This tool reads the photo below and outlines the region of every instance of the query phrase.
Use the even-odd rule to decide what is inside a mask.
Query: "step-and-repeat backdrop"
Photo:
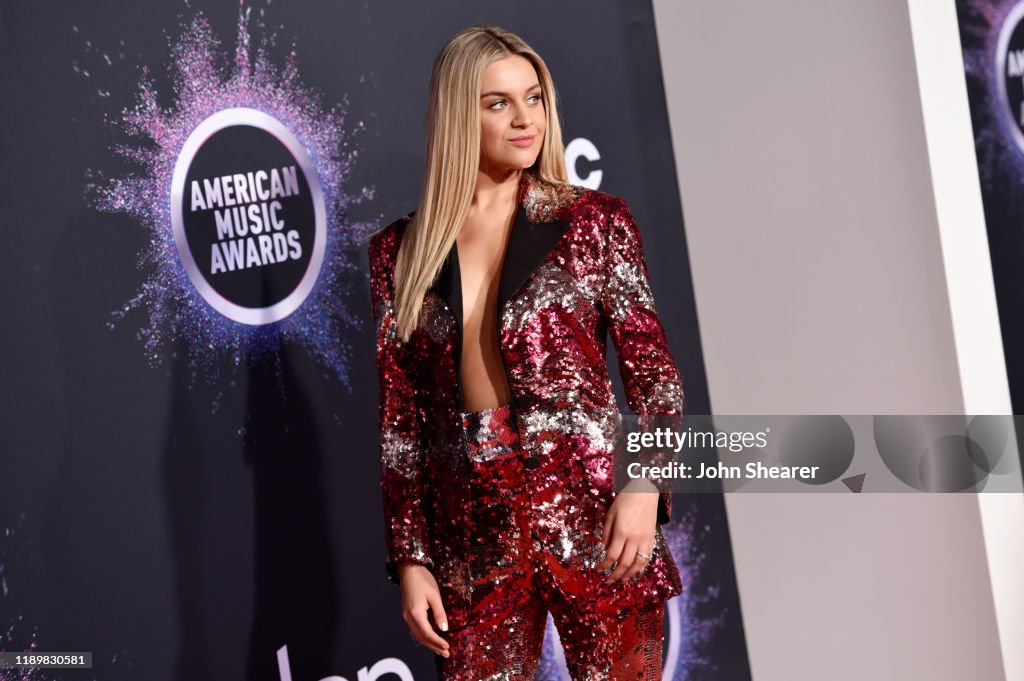
[[[399,591],[385,577],[377,430],[377,387],[365,234],[412,209],[420,187],[427,88],[433,58],[447,37],[471,23],[494,23],[519,33],[546,58],[559,89],[569,165],[575,182],[626,197],[643,232],[656,298],[686,384],[688,412],[710,412],[650,2],[260,2],[122,3],[98,0],[88,3],[14,3],[0,8],[0,80],[3,84],[0,282],[4,368],[0,466],[0,651],[92,652],[92,671],[42,669],[30,678],[161,679],[408,679],[433,677],[431,653],[415,646],[399,613]],[[666,532],[688,589],[669,604],[666,620],[666,679],[749,679],[727,526],[720,494],[679,495]],[[543,679],[567,678],[557,639],[549,621]]]

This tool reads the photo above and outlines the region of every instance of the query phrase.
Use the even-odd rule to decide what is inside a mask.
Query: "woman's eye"
[[[535,101],[536,102],[540,101],[543,99],[542,95],[534,95],[530,97],[530,99]]]
[[[487,108],[492,109],[497,109],[498,105],[502,105],[505,104],[505,100],[499,100],[494,102]]]

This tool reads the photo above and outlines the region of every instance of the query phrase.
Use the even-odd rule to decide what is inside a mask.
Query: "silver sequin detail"
[[[377,329],[378,337],[382,340],[386,342],[390,342],[394,340],[394,332],[396,328],[395,321],[390,302],[384,299],[378,299],[375,308],[375,319],[378,320]],[[384,337],[380,338],[382,330],[385,334]]]
[[[582,284],[572,274],[556,263],[548,261],[535,270],[529,287],[506,304],[502,320],[502,328],[508,330],[518,330],[524,327],[542,310],[553,305],[558,305],[572,312],[574,316],[584,312],[583,305],[593,309],[596,297],[592,289]]]
[[[407,478],[412,479],[419,474],[419,464],[418,455],[420,449],[416,443],[402,435],[397,429],[386,428],[381,431],[381,448],[380,461],[387,468],[397,471]]]
[[[534,411],[520,412],[519,416],[521,437],[524,441],[524,445],[531,444],[535,434],[544,431],[556,431],[568,435],[578,434],[584,435],[595,449],[612,453],[616,440],[616,434],[622,430],[621,417],[617,409],[613,411],[609,409],[588,409],[577,401],[570,401],[567,406],[556,411]],[[554,444],[550,439],[541,445],[543,453],[549,453]]]
[[[538,181],[529,183],[529,188],[523,201],[527,214],[527,218],[532,222],[550,222],[556,220],[560,211],[574,202],[583,195],[587,188],[581,186],[568,184],[555,184]]]
[[[648,410],[652,413],[668,413],[669,410],[673,410],[681,414],[683,412],[684,398],[684,386],[679,380],[665,380],[655,386],[651,393],[648,403]]]
[[[602,297],[607,307],[606,312],[615,324],[625,319],[635,306],[640,306],[656,313],[653,297],[646,278],[638,267],[629,263],[620,263],[614,267],[608,277]]]

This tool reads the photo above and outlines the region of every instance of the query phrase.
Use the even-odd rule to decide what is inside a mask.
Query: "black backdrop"
[[[1024,342],[1024,312],[1020,304],[1024,291],[1024,271],[1020,266],[1019,254],[1024,246],[1020,225],[1024,215],[1019,198],[1021,178],[1024,173],[1024,135],[1020,134],[1021,122],[1013,122],[1021,113],[1021,77],[1009,75],[1002,82],[998,75],[1001,62],[1024,46],[1020,3],[1014,0],[956,0],[982,195],[1012,408],[1014,414],[1024,413],[1024,354],[1018,351]],[[1012,70],[1008,61],[1004,65],[1004,74]],[[1007,38],[1006,45],[1000,45],[1001,34]]]
[[[133,216],[97,211],[86,190],[97,174],[116,177],[139,171],[111,152],[125,138],[112,123],[132,101],[145,65],[163,106],[171,106],[170,49],[200,12],[228,53],[233,49],[240,8],[236,2],[126,3],[99,1],[6,4],[0,10],[0,72],[3,83],[0,290],[5,321],[0,341],[5,362],[0,454],[0,650],[93,651],[92,671],[44,670],[39,678],[154,679],[284,679],[276,651],[287,645],[289,678],[304,681],[332,675],[352,679],[385,658],[398,658],[420,678],[432,678],[431,654],[414,646],[399,615],[398,589],[386,582],[378,472],[376,382],[364,248],[346,254],[361,274],[348,276],[349,305],[358,322],[341,326],[352,351],[344,362],[348,385],[297,343],[282,341],[269,362],[245,357],[239,367],[213,349],[210,367],[190,366],[195,335],[167,332],[153,364],[143,350],[148,310],[138,306],[113,325],[113,316],[148,280],[153,264],[136,265],[151,237]],[[576,164],[580,177],[601,170],[601,189],[626,197],[643,232],[656,298],[686,384],[688,412],[708,413],[709,407],[651,8],[644,1],[418,3],[414,2],[318,2],[256,4],[250,8],[279,36],[269,60],[281,64],[294,42],[301,82],[331,103],[347,101],[346,128],[362,120],[348,190],[372,187],[372,198],[351,206],[340,224],[389,221],[413,208],[420,181],[427,82],[433,57],[447,36],[472,23],[496,23],[520,34],[546,58],[559,90],[566,142],[583,137],[598,146],[601,160]],[[688,543],[689,616],[680,666],[688,678],[744,679],[749,677],[725,518],[720,496],[679,497],[675,509]]]

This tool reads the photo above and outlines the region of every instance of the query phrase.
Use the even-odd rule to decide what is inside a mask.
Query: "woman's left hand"
[[[651,556],[655,543],[659,495],[657,488],[648,480],[639,478],[630,481],[616,496],[607,514],[603,529],[603,541],[607,556],[596,568],[603,573],[617,561],[616,567],[606,579],[609,583],[621,578],[625,580],[632,579],[646,567],[650,560],[637,555],[641,553]]]

